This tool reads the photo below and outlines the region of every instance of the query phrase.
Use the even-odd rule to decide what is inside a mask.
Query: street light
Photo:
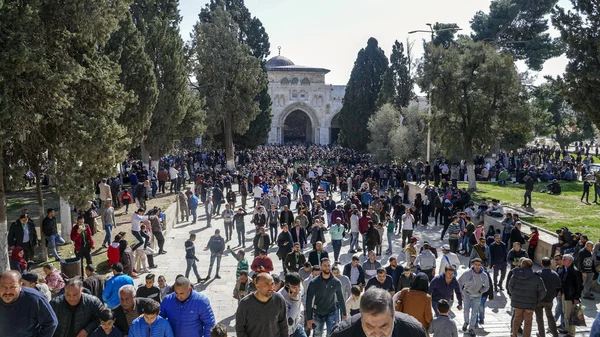
[[[432,23],[426,23],[430,30],[417,30],[409,31],[408,34],[423,33],[431,33],[431,42],[433,46],[435,35],[435,33],[449,31],[456,32],[462,29],[458,27],[438,29],[434,29]],[[430,162],[431,146],[431,132],[430,121],[428,122],[427,145],[427,151],[426,155],[427,159],[427,162]],[[431,88],[430,86],[428,96],[428,115],[431,120],[432,109],[431,111]]]

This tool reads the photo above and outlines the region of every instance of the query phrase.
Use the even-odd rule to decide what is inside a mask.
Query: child
[[[145,250],[144,248],[138,245],[132,246],[134,247],[138,246],[137,247],[134,252],[135,256],[135,271],[137,274],[148,273],[149,271],[148,266],[148,262]],[[144,231],[145,227],[143,224],[141,227],[142,231]]]
[[[100,326],[95,329],[89,337],[122,337],[122,333],[118,328],[114,327],[115,318],[113,313],[111,309],[104,309],[99,316],[100,322]]]
[[[170,324],[166,319],[159,316],[160,308],[160,304],[155,301],[147,301],[142,304],[143,317],[139,317],[133,320],[129,328],[129,332],[128,337],[173,337],[174,335]]]
[[[429,333],[437,337],[458,337],[458,331],[454,320],[449,317],[448,314],[450,310],[450,306],[448,300],[443,299],[438,302],[437,306],[437,310],[439,313],[438,317],[434,318],[429,328]]]
[[[210,333],[210,337],[227,337],[227,330],[226,326],[220,323],[217,324],[211,328]]]
[[[346,304],[346,310],[349,314],[351,316],[360,313],[360,304],[361,292],[359,286],[354,285],[351,289],[351,297],[347,299]]]
[[[128,213],[129,204],[133,202],[132,196],[131,195],[128,190],[124,190],[123,194],[121,197],[121,203],[126,206],[125,213],[125,214],[129,214]]]

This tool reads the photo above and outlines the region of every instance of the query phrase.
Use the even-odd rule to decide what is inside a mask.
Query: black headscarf
[[[425,292],[428,292],[429,286],[429,280],[427,275],[421,272],[419,272],[411,283],[410,288],[412,290],[417,290]]]

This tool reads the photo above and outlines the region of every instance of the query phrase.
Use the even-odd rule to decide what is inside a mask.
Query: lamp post
[[[417,30],[409,31],[408,34],[423,33],[431,33],[431,44],[433,45],[434,40],[435,36],[435,33],[446,31],[450,31],[455,32],[461,30],[461,28],[455,27],[452,28],[434,29],[432,23],[426,23],[430,30]],[[431,132],[430,121],[428,122],[427,143],[427,150],[426,154],[427,162],[430,162],[431,146]],[[432,90],[430,85],[428,96],[428,115],[430,119],[432,114],[431,101],[431,92]]]

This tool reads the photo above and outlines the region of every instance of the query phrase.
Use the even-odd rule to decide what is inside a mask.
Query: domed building
[[[345,85],[333,85],[325,83],[325,75],[330,71],[327,69],[297,65],[286,57],[279,55],[268,60],[266,64],[269,84],[269,92],[272,102],[272,121],[271,130],[269,134],[268,143],[273,144],[280,144],[298,141],[320,144],[329,144],[337,141],[340,125],[336,117],[341,108],[345,90]]]

